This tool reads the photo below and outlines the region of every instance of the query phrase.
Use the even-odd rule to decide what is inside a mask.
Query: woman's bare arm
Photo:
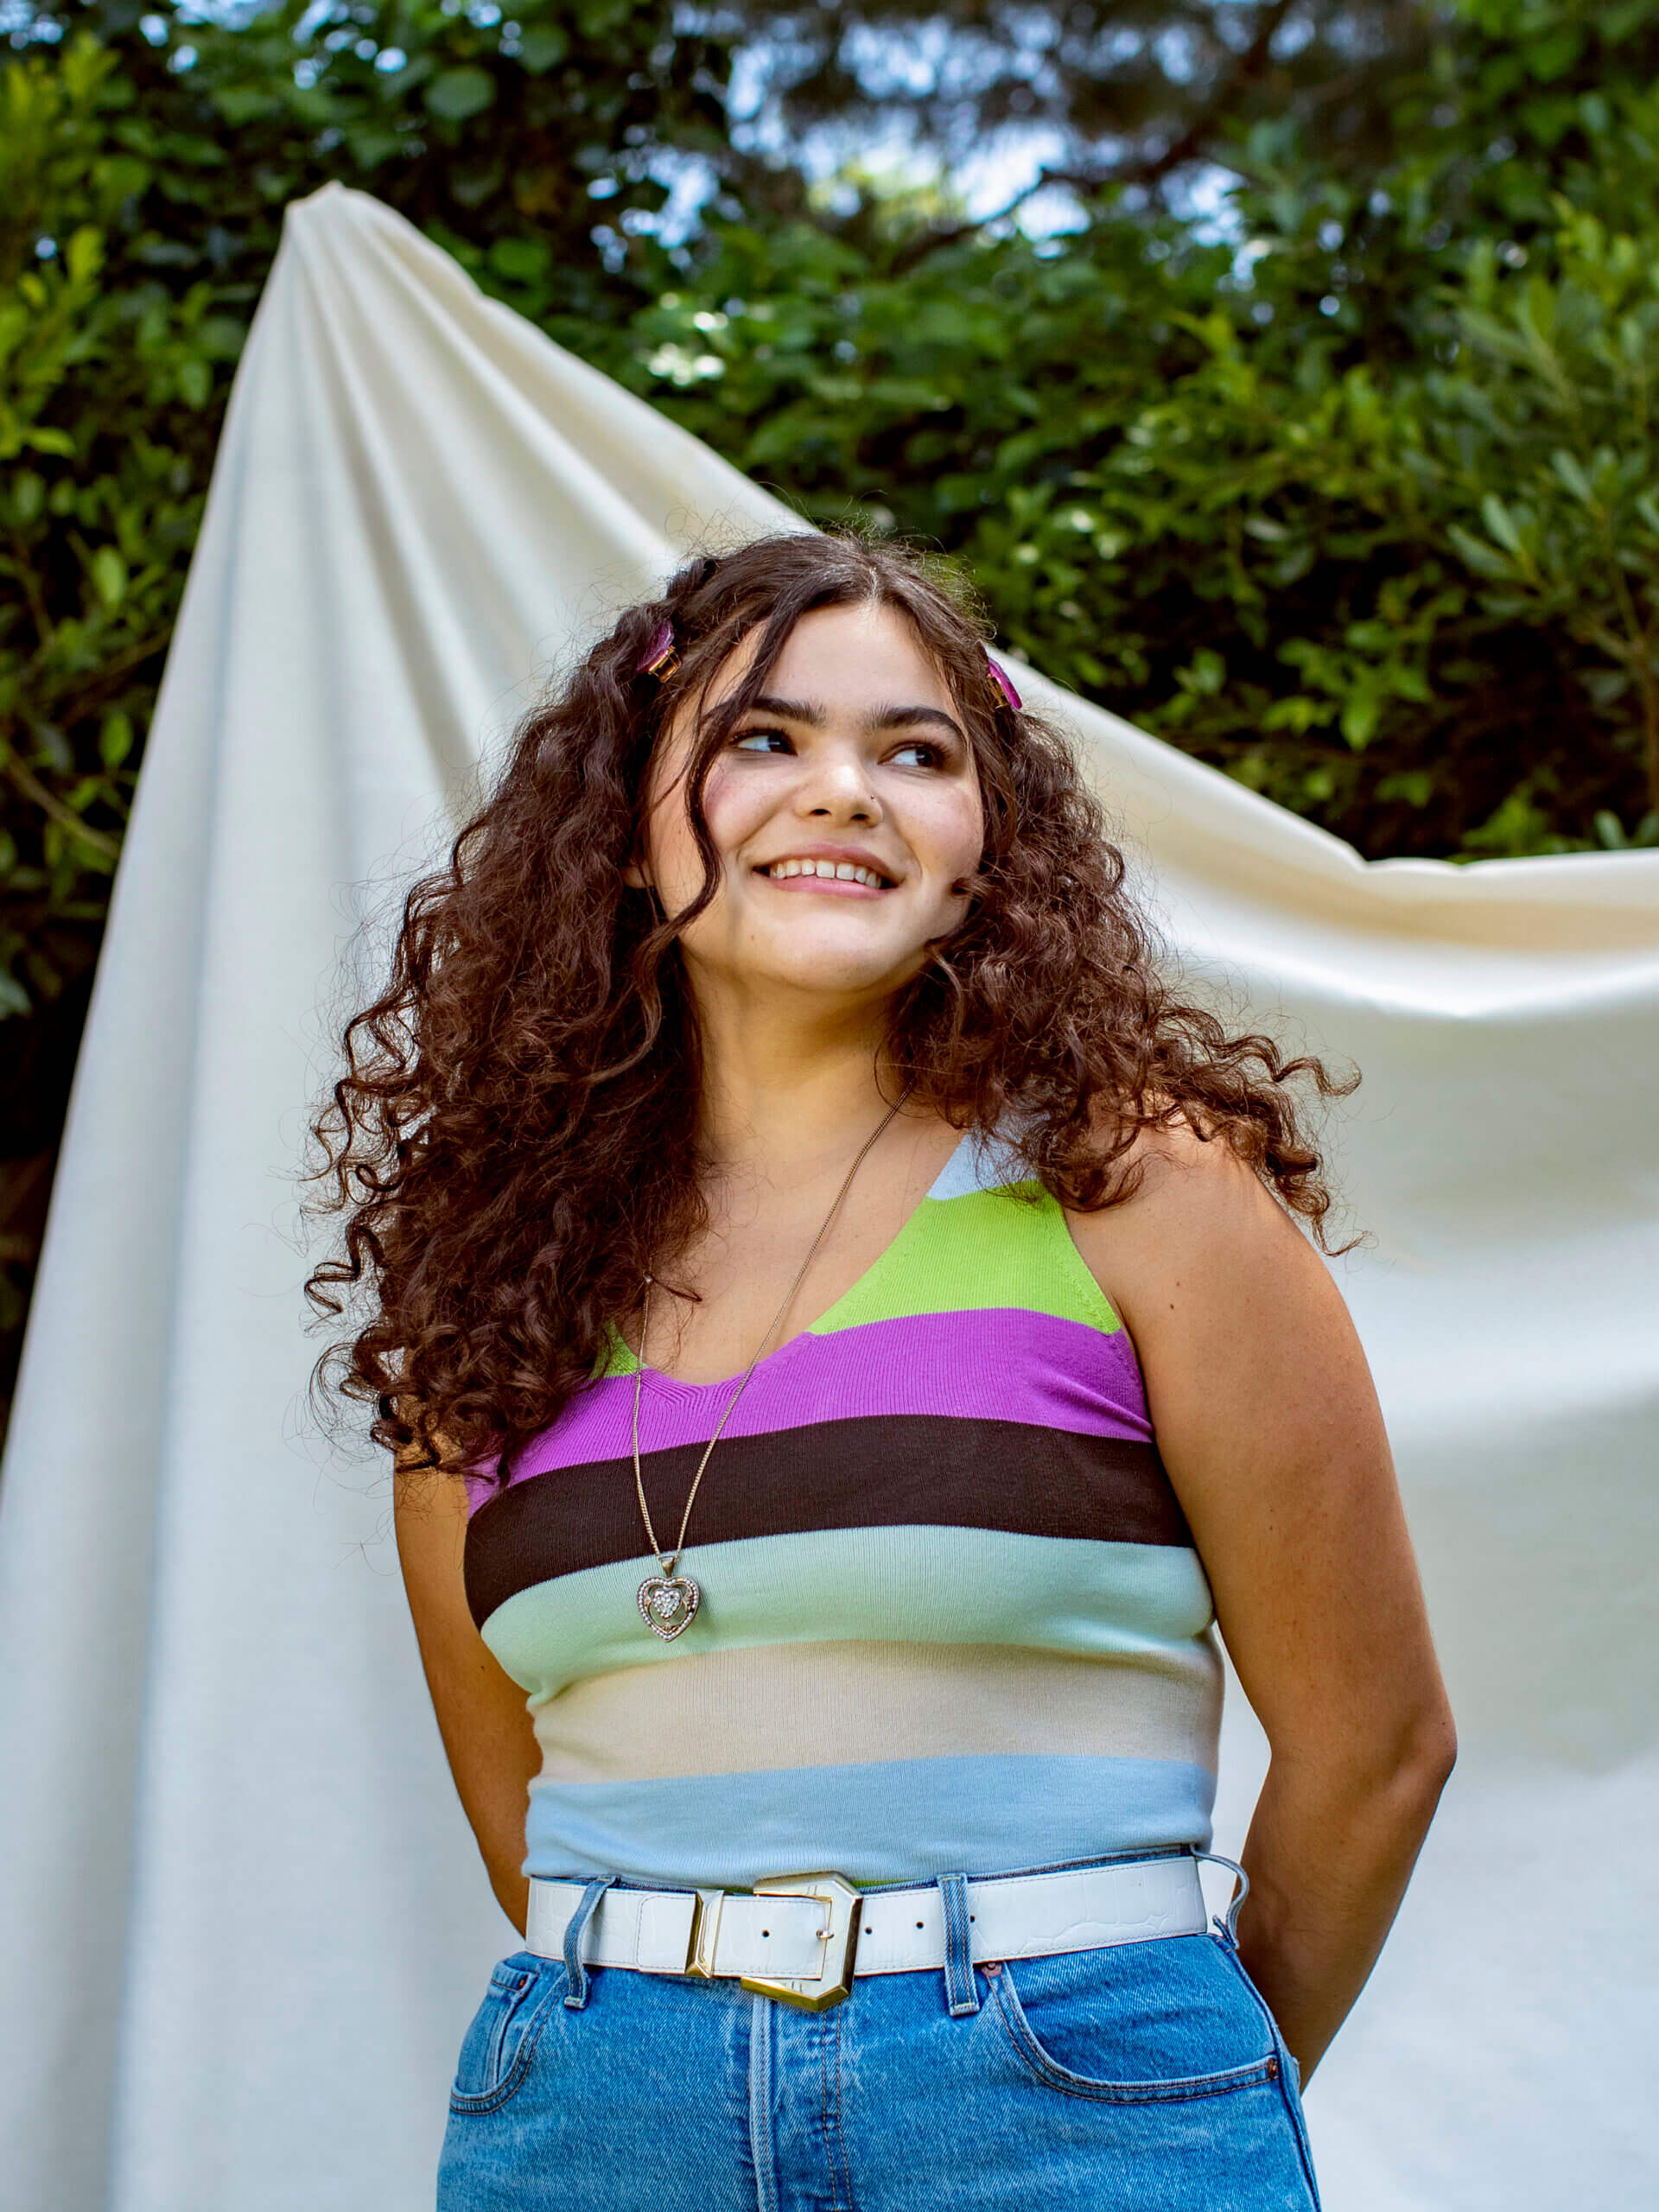
[[[395,1526],[404,1580],[427,1681],[452,1774],[499,1904],[522,1936],[524,1931],[529,1884],[521,1872],[528,1787],[541,1763],[522,1688],[504,1671],[480,1636],[466,1602],[462,1580],[462,1551],[467,1520],[466,1489],[458,1477],[400,1471],[395,1476]]]
[[[1252,1887],[1238,1922],[1240,1959],[1272,2009],[1306,2080],[1363,1986],[1392,1923],[1456,1752],[1454,1732],[1375,1389],[1344,1303],[1322,1261],[1266,1191],[1220,1141],[1203,1144],[1181,1132],[1146,1142],[1143,1190],[1119,1209],[1067,1215],[1078,1249],[1128,1328],[1141,1362],[1160,1450],[1211,1583],[1222,1637],[1271,1746],[1271,1763],[1242,1855]]]

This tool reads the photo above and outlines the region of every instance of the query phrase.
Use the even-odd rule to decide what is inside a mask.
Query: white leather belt
[[[582,1964],[704,1978],[727,1975],[785,2001],[818,2010],[844,1996],[853,1975],[943,1969],[946,1956],[945,1897],[938,1884],[859,1892],[836,1875],[781,1877],[747,1891],[606,1889],[582,1932]],[[969,1881],[964,1886],[969,1954],[974,1962],[1043,1956],[1205,1931],[1206,1910],[1195,1857],[1184,1853],[1061,1871]],[[584,1895],[583,1884],[531,1878],[525,1948],[543,1956],[563,1958],[566,1931]]]

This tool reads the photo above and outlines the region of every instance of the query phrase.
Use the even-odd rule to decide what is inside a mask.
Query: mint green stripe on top
[[[873,1268],[810,1326],[810,1334],[829,1334],[872,1322],[956,1311],[1020,1308],[1084,1324],[1113,1334],[1122,1325],[1073,1242],[1058,1201],[1039,1183],[1031,1182],[944,1198],[926,1197]]]
[[[1196,1552],[1189,1548],[1025,1535],[950,1525],[900,1525],[758,1537],[688,1550],[681,1567],[701,1584],[703,1604],[692,1624],[671,1643],[656,1637],[639,1615],[636,1594],[641,1578],[658,1570],[649,1556],[573,1572],[521,1590],[491,1613],[481,1631],[486,1645],[534,1703],[590,1675],[691,1655],[757,1645],[859,1639],[1021,1646],[1090,1657],[1191,1666],[1194,1638],[1205,1637],[1214,1618],[1210,1588]]]

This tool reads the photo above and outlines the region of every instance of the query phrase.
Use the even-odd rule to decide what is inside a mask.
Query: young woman
[[[918,557],[803,533],[696,562],[620,620],[560,693],[526,720],[493,796],[407,906],[389,988],[347,1030],[348,1071],[323,1122],[346,1241],[312,1287],[328,1310],[365,1288],[340,1378],[396,1453],[399,1555],[440,1730],[496,1897],[526,1943],[498,1966],[460,2050],[438,2190],[450,2211],[952,2212],[1039,2205],[1204,2212],[1318,2203],[1299,2092],[1373,1967],[1453,1758],[1453,1734],[1372,1383],[1342,1302],[1313,1245],[1329,1203],[1295,1094],[1329,1078],[1171,995],[1067,746],[1021,706],[963,596]],[[1219,1634],[1271,1743],[1271,1763],[1224,1920],[1204,1907],[1222,1679]]]

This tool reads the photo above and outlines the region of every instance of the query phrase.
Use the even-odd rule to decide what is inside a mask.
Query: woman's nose
[[[807,779],[802,793],[805,811],[815,815],[826,813],[872,821],[880,816],[880,803],[872,787],[872,780],[863,763],[852,756],[822,761]]]

